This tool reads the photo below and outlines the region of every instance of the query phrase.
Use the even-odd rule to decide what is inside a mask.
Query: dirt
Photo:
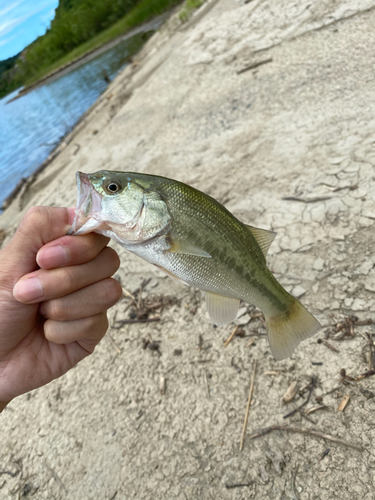
[[[8,241],[25,209],[36,204],[71,206],[76,202],[75,170],[89,172],[105,169],[151,172],[179,179],[215,197],[244,222],[278,232],[267,257],[269,266],[283,285],[302,300],[324,326],[320,333],[300,345],[290,359],[277,363],[271,355],[262,320],[253,308],[243,303],[236,336],[224,347],[235,325],[213,328],[198,291],[178,284],[116,245],[123,264],[118,273],[122,286],[136,298],[127,295],[110,311],[111,329],[94,354],[57,381],[13,401],[1,415],[0,497],[46,499],[182,499],[371,500],[375,498],[375,379],[370,370],[370,334],[374,333],[375,293],[374,253],[375,187],[375,132],[374,55],[375,1],[341,0],[314,4],[306,0],[264,1],[221,0],[210,4],[184,28],[174,19],[149,40],[133,65],[123,71],[60,148],[58,156],[0,217]],[[254,364],[256,373],[243,450],[239,450]],[[251,440],[251,436],[268,426],[294,427],[294,432],[276,429]],[[287,404],[282,400],[289,387],[296,394]]]

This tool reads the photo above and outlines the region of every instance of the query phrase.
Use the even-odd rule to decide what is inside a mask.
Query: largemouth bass
[[[302,304],[282,287],[266,266],[266,254],[274,238],[275,233],[246,225],[237,219],[217,201],[196,189],[175,180],[149,174],[109,171],[100,171],[92,174],[76,173],[78,194],[75,219],[70,233],[78,235],[94,231],[112,238],[126,249],[158,267],[177,281],[199,288],[204,292],[207,309],[213,322],[219,326],[235,320],[241,300],[256,305],[265,316],[271,350],[277,361],[290,356],[299,342],[315,334],[320,328],[319,322],[306,310]]]

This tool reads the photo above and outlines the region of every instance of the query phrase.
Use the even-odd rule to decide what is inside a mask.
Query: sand
[[[56,152],[54,159],[0,217],[0,226],[10,238],[23,213],[32,205],[71,206],[76,202],[75,171],[92,172],[101,169],[142,171],[176,178],[210,194],[246,223],[278,232],[268,256],[269,266],[283,285],[302,300],[326,328],[301,345],[289,360],[276,362],[271,355],[262,322],[245,303],[239,320],[246,337],[236,336],[224,347],[234,325],[213,329],[199,292],[165,278],[158,270],[115,245],[123,263],[117,275],[125,289],[134,292],[142,283],[141,298],[149,304],[164,301],[160,322],[120,324],[118,320],[129,319],[128,296],[109,312],[112,328],[93,354],[59,380],[13,401],[0,417],[0,470],[18,474],[0,474],[0,498],[67,499],[230,499],[367,500],[374,499],[375,377],[342,383],[341,368],[353,377],[369,369],[368,344],[363,336],[374,328],[348,320],[341,339],[334,339],[337,324],[354,315],[361,321],[374,318],[375,128],[374,57],[375,1],[341,0],[315,4],[306,0],[264,1],[221,0],[208,3],[185,27],[174,19],[149,40],[135,62],[121,73]],[[362,451],[312,435],[276,430],[250,441],[250,434],[270,425],[285,425],[316,430],[362,447]],[[258,363],[243,450],[238,451],[254,362]],[[284,403],[282,397],[294,381],[300,391],[290,403]],[[311,397],[302,410],[283,418],[305,401],[311,387]],[[345,395],[351,398],[343,411],[336,411]],[[325,408],[306,414],[321,401]],[[338,352],[316,340],[325,338]]]

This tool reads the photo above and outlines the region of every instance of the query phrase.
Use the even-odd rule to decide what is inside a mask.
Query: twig
[[[143,288],[142,283],[139,288],[138,301],[136,306],[138,310],[141,308],[142,296],[142,294]]]
[[[298,498],[296,494],[295,487],[295,482],[299,467],[299,465],[298,463],[295,469],[294,473],[292,473],[292,478],[291,482],[292,488],[292,492],[294,499],[294,500],[298,500]]]
[[[68,491],[66,487],[57,474],[53,469],[46,464],[45,465],[45,466],[52,474],[54,478],[60,486],[61,487],[63,488],[66,493],[68,493]]]
[[[317,342],[319,344],[323,344],[330,349],[335,352],[339,353],[340,351],[335,347],[324,339],[318,339]]]
[[[372,364],[372,350],[373,344],[372,337],[372,333],[369,333],[369,371],[371,371],[373,367]]]
[[[331,394],[336,391],[340,389],[340,386],[337,387],[321,395],[322,398],[327,395]]]
[[[249,337],[264,336],[268,334],[264,332],[260,332],[256,330],[252,329],[249,330],[254,333],[247,334],[246,337]]]
[[[135,300],[135,299],[134,295],[123,287],[122,286],[122,290],[124,295],[130,297],[134,302]]]
[[[363,451],[363,447],[359,445],[348,442],[334,436],[310,429],[305,428],[301,428],[289,426],[275,425],[267,427],[258,432],[251,435],[249,439],[252,439],[263,436],[275,430],[286,431],[290,432],[307,434],[322,438],[342,445],[348,447],[355,449],[359,451]]]
[[[355,381],[358,381],[371,376],[375,375],[375,369],[373,369],[368,371],[367,371],[355,377],[354,378]]]
[[[314,376],[313,376],[310,383],[305,387],[308,389],[308,395],[305,401],[298,407],[293,410],[287,414],[283,416],[284,419],[288,418],[296,413],[296,412],[301,410],[309,401],[313,390],[315,386],[316,381],[316,377]]]
[[[160,317],[156,317],[156,318],[133,319],[129,319],[121,320],[118,321],[119,324],[115,327],[113,325],[112,329],[120,329],[123,325],[127,324],[142,323],[155,322],[160,321]]]
[[[246,412],[243,427],[240,446],[240,451],[242,451],[243,447],[244,440],[247,424],[248,418],[251,402],[253,390],[257,364],[255,360],[253,370],[251,383],[250,388],[249,395]]]
[[[337,412],[341,411],[342,412],[343,412],[346,406],[349,401],[350,397],[349,395],[344,395],[344,396],[339,405],[336,411]]]
[[[254,69],[262,65],[272,62],[273,61],[272,57],[261,61],[255,62],[241,69],[236,72],[238,75],[250,70]]]
[[[233,330],[229,337],[224,344],[224,347],[228,347],[227,346],[233,338],[237,332],[239,328],[238,324]]]
[[[5,470],[1,470],[0,472],[0,476],[2,474],[6,474],[12,477],[12,478],[18,475],[20,471],[20,470],[17,471],[13,473],[13,472]]]
[[[325,197],[306,198],[302,198],[291,196],[287,196],[289,197],[284,197],[280,198],[283,200],[290,201],[295,201],[305,203],[312,203],[322,201],[324,201],[332,198],[331,196]]]
[[[141,289],[143,289],[148,285],[151,280],[151,278],[147,278],[149,279],[144,279],[141,284],[137,289],[133,291],[133,294],[134,296],[139,293]]]
[[[371,319],[368,319],[364,320],[360,320],[354,321],[354,323],[356,326],[360,326],[369,325],[373,324],[373,320]]]
[[[325,409],[328,407],[325,405],[317,405],[315,406],[310,408],[306,411],[306,415],[310,415],[308,414],[313,413],[319,410]]]
[[[118,354],[121,354],[122,352],[121,350],[117,345],[109,333],[107,333],[107,337],[115,348]]]
[[[306,412],[300,412],[300,415],[314,425],[318,424],[316,423],[318,422],[316,422],[308,416]]]
[[[241,483],[237,484],[225,484],[226,489],[231,489],[243,487],[247,487],[251,486],[252,483]]]
[[[210,399],[210,395],[208,383],[207,374],[205,370],[204,372],[204,377],[206,390],[207,394],[207,398]]]

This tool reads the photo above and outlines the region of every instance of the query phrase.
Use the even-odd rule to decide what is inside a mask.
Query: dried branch
[[[251,435],[249,439],[252,439],[263,436],[275,430],[306,434],[311,435],[325,439],[342,445],[348,447],[355,449],[359,451],[363,451],[363,447],[359,445],[351,443],[331,435],[318,431],[313,430],[311,429],[288,426],[277,425],[273,425],[263,429],[258,432]]]
[[[251,401],[253,390],[257,364],[255,360],[253,370],[251,383],[250,388],[249,395],[246,412],[245,417],[242,434],[241,438],[240,449],[242,452],[244,440],[247,424]]]

